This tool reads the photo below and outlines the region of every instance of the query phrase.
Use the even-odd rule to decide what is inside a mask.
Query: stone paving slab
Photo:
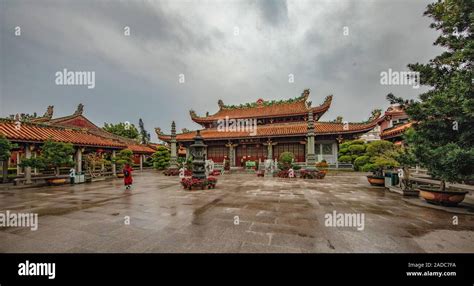
[[[405,202],[401,196],[370,185],[362,174],[352,173],[329,174],[324,180],[283,179],[266,177],[261,179],[251,174],[227,174],[219,176],[217,188],[212,190],[185,191],[179,186],[179,177],[167,177],[155,171],[145,171],[135,178],[135,183],[131,191],[124,190],[122,181],[118,179],[87,184],[7,190],[0,191],[0,212],[36,212],[39,216],[39,227],[36,232],[26,228],[0,227],[0,252],[64,252],[75,253],[98,252],[120,252],[129,253],[152,252],[175,253],[185,252],[208,253],[244,253],[248,252],[269,253],[284,253],[387,252],[391,253],[408,252],[465,252],[474,253],[474,216],[466,214],[454,214]],[[364,230],[358,230],[352,226],[336,227],[326,226],[326,215],[335,212],[339,214],[364,214]],[[453,224],[453,215],[457,216],[457,224]]]

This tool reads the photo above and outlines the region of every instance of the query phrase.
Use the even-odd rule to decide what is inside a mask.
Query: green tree
[[[132,151],[128,149],[124,149],[120,151],[113,160],[113,161],[116,165],[117,169],[119,170],[123,169],[123,168],[125,164],[130,164],[130,166],[133,162],[133,151]]]
[[[104,127],[103,128],[104,130],[116,135],[132,139],[134,139],[138,140],[139,136],[139,133],[137,129],[134,124],[124,123],[121,122],[117,124],[112,124],[104,123]]]
[[[338,161],[343,162],[350,163],[354,165],[354,169],[357,170],[361,165],[361,158],[356,164],[356,159],[363,155],[365,152],[367,144],[362,140],[351,140],[353,141],[349,141],[342,143],[339,147],[339,156]]]
[[[168,167],[170,159],[170,150],[167,148],[163,146],[159,146],[156,152],[152,155],[154,160],[153,166],[155,169],[162,170]]]
[[[410,179],[410,167],[414,166],[418,163],[415,156],[413,152],[413,146],[411,145],[404,144],[401,148],[399,153],[396,159],[400,164],[403,171],[403,175],[401,179],[402,184],[402,188],[406,191],[412,190],[412,183]],[[414,135],[414,129],[410,128],[405,131],[403,137],[405,142],[409,142]]]
[[[57,142],[49,139],[43,143],[40,154],[37,158],[33,158],[25,159],[19,165],[23,167],[42,168],[53,169],[56,176],[60,174],[59,168],[73,166],[74,164],[72,157],[75,151],[73,146],[71,143]]]
[[[394,168],[400,165],[397,159],[399,155],[399,151],[395,145],[391,142],[383,140],[379,140],[377,141],[373,141],[367,144],[366,152],[363,157],[364,157],[364,163],[366,163],[359,168],[363,171],[369,171],[373,172],[375,176],[383,176],[383,170],[389,168]]]
[[[0,135],[0,161],[2,161],[2,182],[6,184],[8,177],[8,165],[11,155],[11,150],[16,147],[16,145],[11,143],[4,135]]]
[[[142,119],[140,117],[139,122],[139,133],[140,133],[139,137],[142,144],[147,144],[150,142],[151,138],[151,137],[150,133],[145,130],[144,123]]]
[[[430,90],[420,95],[420,100],[409,105],[406,112],[414,122],[414,134],[408,143],[413,146],[413,153],[416,158],[435,177],[442,180],[440,189],[444,190],[446,181],[451,182],[460,182],[474,179],[474,101],[472,79],[474,75],[473,71],[474,53],[473,21],[474,1],[470,0],[447,0],[434,3],[428,5],[424,15],[431,17],[433,21],[430,27],[442,32],[434,43],[445,50],[426,64],[417,63],[408,65],[411,70],[420,73],[420,84],[431,87]]]
[[[282,152],[279,157],[278,165],[279,169],[283,170],[287,170],[291,168],[294,160],[294,154],[290,152]]]

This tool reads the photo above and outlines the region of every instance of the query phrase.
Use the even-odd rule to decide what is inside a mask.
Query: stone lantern
[[[205,170],[205,162],[204,158],[205,150],[207,146],[203,143],[203,139],[201,135],[199,130],[198,130],[196,135],[194,138],[194,144],[190,145],[190,150],[193,157],[193,163],[192,178],[199,179],[206,179]]]

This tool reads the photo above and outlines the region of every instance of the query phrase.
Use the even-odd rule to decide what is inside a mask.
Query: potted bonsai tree
[[[362,171],[368,172],[372,172],[372,175],[368,175],[367,178],[370,184],[376,186],[384,186],[384,180],[383,171],[387,169],[394,168],[399,166],[399,164],[396,160],[397,152],[395,146],[391,142],[383,140],[370,142],[367,146],[366,151],[364,159],[365,163],[361,168]]]
[[[56,177],[60,176],[60,167],[70,167],[74,165],[72,158],[74,153],[74,149],[73,145],[69,143],[56,142],[51,139],[46,140],[41,148],[40,155],[35,158],[24,159],[20,166],[26,167],[39,168],[53,169]],[[47,180],[49,184],[62,184],[66,182],[66,178],[53,178]]]
[[[289,152],[282,152],[279,157],[278,163],[278,167],[280,170],[276,175],[276,176],[284,178],[288,178],[289,176],[289,170],[292,166],[293,160],[294,162],[294,157],[293,153]]]
[[[410,167],[414,166],[418,163],[414,155],[412,146],[405,143],[401,147],[397,160],[400,164],[401,169],[402,173],[400,179],[403,195],[411,195],[418,196],[419,191],[415,189],[411,180],[410,179]],[[413,136],[413,129],[409,128],[411,129],[406,130],[403,136],[405,142],[409,142]]]
[[[466,48],[474,46],[474,38],[472,27],[472,3],[468,1],[440,1],[428,5],[425,14],[432,18],[433,22],[430,27],[441,32],[434,44],[442,47],[444,51],[426,64],[417,63],[408,65],[411,71],[419,73],[420,84],[432,87],[427,91],[419,96],[420,100],[408,105],[407,112],[413,122],[414,134],[409,143],[413,148],[413,153],[422,166],[426,167],[434,179],[440,180],[439,187],[419,187],[420,195],[429,202],[451,206],[456,205],[464,199],[466,192],[447,187],[445,182],[460,183],[474,179],[474,135],[473,131],[474,119],[474,99],[472,91],[473,64],[472,50]]]
[[[340,145],[338,162],[339,161],[340,162],[346,163],[350,163],[354,165],[355,170],[357,170],[358,165],[356,161],[357,159],[365,154],[367,145],[363,140],[352,140],[343,143]]]

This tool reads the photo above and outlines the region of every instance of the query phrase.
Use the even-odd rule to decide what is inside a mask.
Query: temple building
[[[288,151],[294,154],[296,162],[307,162],[314,152],[316,162],[324,160],[331,164],[338,164],[338,146],[342,141],[355,139],[378,126],[384,119],[379,111],[374,112],[366,122],[352,123],[336,120],[331,122],[319,120],[331,106],[332,96],[327,96],[322,104],[313,107],[308,99],[310,91],[305,89],[301,96],[291,99],[279,101],[266,101],[260,98],[254,102],[236,106],[224,104],[222,100],[218,101],[218,111],[212,115],[198,116],[192,109],[190,113],[191,119],[202,126],[200,133],[207,146],[206,157],[216,162],[221,162],[225,159],[230,161],[231,166],[243,166],[244,162],[248,160],[256,161],[268,159],[277,159],[282,152]],[[166,142],[171,142],[173,136],[180,149],[190,147],[197,131],[187,131],[176,134],[164,134],[160,128],[155,128],[158,138]],[[221,128],[225,122],[226,128]],[[227,128],[232,124],[234,128]]]
[[[402,136],[406,130],[412,126],[412,122],[410,122],[409,118],[405,111],[403,107],[398,104],[392,104],[386,111],[384,114],[384,120],[379,122],[380,130],[380,138],[384,140],[392,141],[396,144],[401,144],[403,140]]]
[[[48,139],[55,141],[74,144],[75,152],[74,159],[77,172],[82,172],[84,164],[84,155],[91,153],[100,153],[107,154],[111,158],[115,157],[116,152],[125,149],[133,150],[135,163],[142,168],[145,158],[156,151],[153,146],[140,144],[133,140],[112,134],[97,126],[83,115],[83,105],[79,104],[76,111],[71,115],[63,117],[53,118],[53,106],[49,106],[45,114],[41,117],[28,118],[27,122],[23,122],[17,119],[0,119],[0,135],[4,135],[7,139],[18,146],[17,148],[12,151],[12,157],[8,164],[17,166],[17,175],[25,174],[27,177],[32,175],[30,168],[19,168],[18,163],[24,158],[30,158],[36,156],[40,151],[41,145]],[[115,167],[112,163],[112,173],[117,173]]]

